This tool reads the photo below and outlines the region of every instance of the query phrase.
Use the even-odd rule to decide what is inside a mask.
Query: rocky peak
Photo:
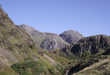
[[[74,43],[81,39],[83,37],[80,33],[73,30],[67,30],[69,31],[64,31],[64,32],[60,34],[60,37],[64,38],[62,39],[69,43],[72,44],[70,43]]]

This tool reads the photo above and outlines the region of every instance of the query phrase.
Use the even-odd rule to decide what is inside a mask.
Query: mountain
[[[0,44],[1,56],[2,54],[5,58],[5,54],[7,59],[8,57],[7,61],[10,62],[12,62],[11,58],[16,60],[13,60],[13,62],[18,61],[18,59],[17,59],[19,56],[19,59],[22,59],[23,56],[24,58],[28,56],[28,52],[29,53],[32,51],[30,50],[34,48],[34,44],[33,41],[29,35],[17,27],[13,22],[3,10],[4,9],[0,8]],[[22,53],[22,52],[26,52],[27,53]],[[4,54],[1,53],[3,52]],[[11,56],[12,56],[14,57],[10,57]],[[14,53],[14,56],[13,55]],[[10,56],[7,56],[8,55]]]
[[[73,54],[78,55],[83,54],[85,52],[90,52],[90,54],[95,54],[101,51],[103,52],[103,50],[105,50],[110,47],[110,36],[102,35],[95,35],[97,36],[92,36],[83,38],[79,40],[76,44],[74,44],[71,50]]]
[[[26,32],[18,26],[14,24],[14,22],[9,18],[8,13],[7,15],[1,7],[0,8],[0,75],[62,75],[63,71],[64,68],[63,68],[61,63],[57,61],[56,61],[52,58],[48,55],[50,55],[49,53],[44,51],[40,49],[40,52],[38,52],[39,48],[38,49],[36,45],[32,39],[32,37]],[[67,59],[62,56],[61,57],[57,55],[57,57],[64,59]],[[55,53],[54,55],[56,55]]]
[[[83,37],[81,33],[80,35],[80,33],[73,30],[67,30],[69,31],[65,31],[59,35],[61,36],[59,37],[62,37],[62,39],[71,44],[76,42],[82,38]]]
[[[54,33],[40,32],[37,30],[36,30],[33,28],[26,25],[20,25],[19,27],[27,32],[32,38],[35,42],[38,47],[49,50],[62,49],[66,47],[64,46],[70,45],[68,43],[64,41],[61,37]]]
[[[28,34],[23,31],[16,26],[13,22],[8,16],[8,13],[7,15],[1,7],[0,8],[0,75],[4,75],[8,73],[6,72],[9,71],[11,75],[15,75],[14,71],[10,67],[12,64],[22,62],[20,61],[24,61],[25,58],[29,58],[30,54],[31,56],[31,51],[35,48],[34,45],[33,41]]]
[[[110,75],[110,36],[104,35],[98,35],[86,37],[83,37],[81,34],[74,31],[65,31],[63,35],[60,34],[60,36],[56,34],[52,33],[44,33],[34,29],[34,28],[24,25],[19,26],[15,24],[14,23],[9,17],[7,13],[5,13],[3,9],[0,6],[0,75]],[[65,34],[64,38],[66,37],[67,40],[60,38]],[[76,34],[72,35],[74,34],[72,33],[78,33]],[[77,34],[78,36],[76,39]],[[65,42],[68,41],[69,43]],[[77,38],[79,37],[80,35],[80,38]],[[48,50],[43,50],[46,49]],[[63,50],[58,50],[61,49]]]
[[[97,36],[93,36],[85,37],[79,40],[77,43],[73,44],[70,50],[77,59],[77,63],[70,67],[71,68],[67,71],[67,75],[89,75],[87,74],[92,75],[109,75],[110,73],[109,68],[110,70],[110,36],[104,35],[95,35]]]

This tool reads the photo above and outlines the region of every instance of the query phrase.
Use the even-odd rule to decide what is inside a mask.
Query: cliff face
[[[110,37],[109,36],[101,35],[98,35],[94,36],[83,38],[80,40],[75,44],[73,46],[71,50],[73,54],[77,54],[78,55],[83,54],[83,53],[88,51],[89,52],[92,54],[95,54],[101,51],[105,50],[110,47]]]
[[[102,35],[97,35],[95,36],[85,37],[79,40],[77,43],[73,44],[71,49],[70,50],[75,57],[78,58],[78,63],[77,61],[76,65],[74,65],[71,67],[70,68],[67,72],[67,75],[90,75],[88,74],[95,75],[109,75],[110,73],[109,68],[110,70],[110,36]]]
[[[62,49],[66,47],[64,46],[70,45],[66,42],[60,37],[56,34],[52,33],[45,33],[45,38],[42,42],[40,46],[41,48],[45,48],[49,50],[54,49]]]

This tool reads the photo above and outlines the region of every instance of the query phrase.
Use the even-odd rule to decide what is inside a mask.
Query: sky
[[[79,32],[85,36],[88,36],[100,34],[110,35],[110,0],[0,0],[0,5],[1,3],[2,7],[8,14],[14,22],[14,23],[18,25],[25,24],[31,26],[40,31],[45,32],[50,32],[59,34],[63,32],[64,31],[69,30],[71,29]]]

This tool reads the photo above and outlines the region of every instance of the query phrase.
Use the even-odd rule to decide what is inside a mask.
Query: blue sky
[[[85,36],[87,36],[99,34],[103,34],[110,35],[110,0],[0,0],[0,3],[4,9],[9,15],[15,23],[15,24],[19,25],[22,24],[26,24],[31,26],[43,32],[51,32],[58,33],[58,34],[66,30],[72,29],[78,31],[84,35]]]

